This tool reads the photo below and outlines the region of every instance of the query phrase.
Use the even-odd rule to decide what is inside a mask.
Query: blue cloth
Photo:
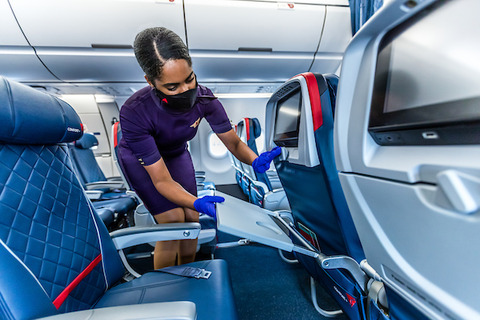
[[[281,154],[281,149],[280,147],[276,147],[269,151],[265,152],[261,154],[253,161],[252,166],[255,171],[255,172],[262,173],[266,172],[270,167],[270,164],[272,160],[276,157]]]
[[[223,202],[226,200],[222,197],[218,196],[205,196],[196,200],[195,199],[194,205],[195,209],[199,212],[204,213],[210,216],[216,220],[216,212],[215,203],[219,202]]]

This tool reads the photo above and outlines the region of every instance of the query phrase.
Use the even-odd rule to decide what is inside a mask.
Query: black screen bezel
[[[282,147],[298,147],[298,140],[299,134],[301,113],[303,105],[303,100],[301,88],[302,87],[298,86],[279,99],[276,103],[276,109],[274,129],[274,138],[273,140],[276,145]],[[277,122],[280,108],[281,104],[293,96],[298,93],[300,94],[299,104],[298,108],[299,114],[296,125],[296,130],[279,134],[276,133]]]
[[[380,43],[377,58],[368,129],[370,134],[379,145],[441,145],[464,144],[480,144],[480,97],[445,102],[390,112],[384,112],[385,99],[387,88],[387,80],[390,75],[391,46],[393,41],[403,32],[425,16],[440,7],[441,2],[433,5],[387,33]]]

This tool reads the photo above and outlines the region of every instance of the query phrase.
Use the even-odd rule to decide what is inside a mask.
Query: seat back
[[[478,59],[480,48],[478,39],[480,2],[467,0],[447,1],[423,1],[410,11],[399,1],[385,1],[385,5],[355,36],[345,52],[339,88],[341,96],[336,114],[335,145],[340,179],[369,263],[383,279],[388,297],[390,319],[480,319],[480,305],[478,301],[480,282],[480,256],[476,251],[480,244],[480,161],[480,93]],[[445,258],[452,253],[459,258],[458,263],[452,263]],[[427,36],[431,30],[435,30],[435,37]]]
[[[291,156],[285,158],[275,162],[276,168],[292,207],[292,212],[298,225],[304,226],[307,233],[312,232],[317,240],[322,252],[328,255],[341,254],[352,256],[358,262],[364,259],[363,251],[340,185],[334,159],[333,144],[333,114],[335,106],[335,88],[338,78],[334,75],[324,76],[320,74],[305,73],[291,79],[284,86],[296,85],[293,90],[299,90],[303,99],[300,124],[301,140],[296,147],[286,147]],[[267,111],[274,119],[277,115],[275,98],[268,103]],[[309,153],[310,159],[295,158],[294,154]],[[269,130],[273,132],[277,129],[274,125]],[[310,108],[309,112],[305,112],[304,108]]]
[[[89,133],[84,133],[82,137],[69,145],[71,157],[79,177],[81,181],[84,185],[88,183],[102,181],[107,181],[106,177],[96,161],[94,153],[92,149],[93,147],[98,146],[98,140],[93,134]]]
[[[236,127],[241,128],[238,132],[239,136],[256,155],[259,155],[256,140],[261,134],[261,126],[259,120],[256,118],[243,118]],[[246,175],[251,179],[249,180],[259,181],[265,184],[270,191],[273,189],[268,178],[265,173],[259,173],[255,172],[252,166],[242,163],[242,166]]]
[[[128,179],[128,177],[124,174],[125,170],[124,171],[123,166],[118,156],[119,148],[119,143],[122,138],[122,133],[120,124],[119,120],[112,125],[112,132],[111,136],[112,138],[111,143],[112,151],[112,156],[113,160],[116,165],[121,178],[128,190],[134,191],[132,185]]]
[[[236,178],[237,182],[245,195],[249,198],[250,186],[250,180],[249,176],[246,172],[245,164],[244,164],[231,154],[231,159],[233,164],[236,169]],[[240,121],[235,128],[236,133],[245,144],[246,142],[244,135],[244,131],[245,129],[242,121]]]
[[[290,79],[273,94],[267,105],[267,141],[273,148],[274,142],[284,147],[283,155],[275,160],[275,165],[289,202],[298,232],[318,250],[327,255],[348,255],[360,263],[365,257],[340,185],[334,159],[333,146],[333,114],[335,106],[335,92],[336,76],[324,76],[320,74],[306,73]],[[323,270],[314,259],[298,254],[299,260],[313,277],[323,282],[351,319],[360,319],[363,310],[361,293],[347,273],[337,270]],[[338,298],[342,296],[349,299]]]
[[[86,198],[82,187],[73,171],[66,144],[80,138],[82,134],[80,119],[73,109],[61,100],[23,85],[0,78],[0,268],[2,272],[0,279],[0,319],[31,319],[71,311],[91,308],[108,287],[119,280],[124,272],[122,264],[105,227]]]
[[[232,166],[235,170],[235,179],[238,185],[241,186],[241,181],[243,174],[243,169],[241,165],[241,162],[230,152],[228,152]],[[234,129],[235,133],[237,133],[238,126],[236,124],[233,129]]]

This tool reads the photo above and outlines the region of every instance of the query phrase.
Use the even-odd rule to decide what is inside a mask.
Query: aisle
[[[276,249],[258,245],[249,245],[240,247],[216,249],[215,258],[227,260],[231,276],[235,299],[240,320],[303,320],[324,319],[316,311],[310,299],[310,287],[309,276],[300,264],[288,264],[281,259]],[[319,305],[328,310],[338,309],[336,302],[320,287],[317,293]],[[237,185],[229,185],[227,186],[217,186],[218,190],[240,198],[244,197]],[[235,241],[239,238],[219,232],[218,237],[219,242]],[[343,316],[335,319],[347,319]]]

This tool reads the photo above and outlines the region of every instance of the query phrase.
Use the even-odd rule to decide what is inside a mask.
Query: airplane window
[[[214,132],[210,132],[208,139],[208,151],[210,155],[211,156],[218,159],[223,158],[227,155],[228,150]]]

